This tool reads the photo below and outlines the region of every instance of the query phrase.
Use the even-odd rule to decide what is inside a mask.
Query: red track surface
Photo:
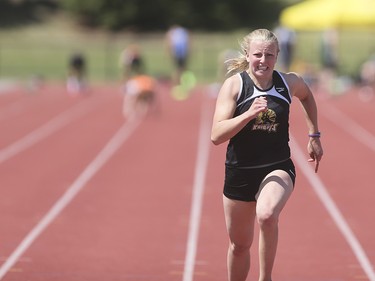
[[[161,99],[161,112],[142,121],[101,165],[94,166],[97,157],[122,126],[128,126],[121,114],[121,99],[118,86],[101,86],[94,88],[90,96],[73,98],[65,94],[63,87],[47,85],[40,93],[32,95],[20,90],[0,95],[0,171],[0,256],[4,275],[1,280],[10,281],[79,281],[156,280],[167,281],[188,280],[226,281],[226,238],[221,201],[225,146],[215,147],[209,144],[209,133],[204,124],[210,124],[214,102],[198,90],[186,101],[174,101],[165,92]],[[365,103],[353,92],[344,96],[327,99],[317,97],[320,111],[320,124],[325,152],[318,175],[318,180],[327,191],[363,252],[354,251],[316,192],[311,181],[315,176],[310,168],[306,174],[297,162],[297,182],[295,191],[281,217],[279,248],[274,273],[275,281],[343,281],[370,280],[375,262],[375,243],[373,161],[375,150],[361,141],[349,120],[362,127],[374,138],[375,124],[371,119],[375,112],[375,99]],[[306,127],[300,106],[295,102],[291,113],[292,151],[296,155],[301,147],[306,160]],[[27,239],[53,207],[75,183],[81,188],[32,239]],[[199,229],[195,245],[186,246],[192,240],[191,208],[201,211],[195,224]],[[30,135],[34,136],[39,132],[38,138],[7,156],[11,146]],[[198,151],[207,145],[210,149],[207,167],[197,158]],[[257,280],[257,254],[254,240],[252,267],[249,280]],[[203,182],[202,205],[195,202],[193,196],[199,181]],[[4,262],[15,255],[16,249],[23,249],[7,270]],[[362,255],[371,264],[366,273],[359,259]],[[93,166],[97,167],[85,181],[79,179]],[[197,250],[190,261],[185,257],[196,245]],[[190,264],[194,270],[190,277],[184,263]],[[28,243],[25,248],[20,243],[26,239]],[[342,120],[338,114],[344,114],[348,119]],[[197,177],[197,169],[204,173]],[[208,117],[201,117],[204,110]]]

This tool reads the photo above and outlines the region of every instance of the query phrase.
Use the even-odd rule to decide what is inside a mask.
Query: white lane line
[[[85,114],[94,108],[93,103],[99,104],[98,100],[91,100],[90,102],[86,102],[80,103],[62,113],[49,121],[40,127],[18,140],[6,147],[0,150],[0,164],[4,162],[12,157],[25,150],[57,131],[71,122],[75,119]]]
[[[211,114],[210,105],[208,105],[209,101],[207,97],[203,97],[204,101],[202,102],[201,113],[200,128],[198,138],[198,145],[196,162],[195,167],[195,172],[190,214],[189,228],[188,235],[183,276],[183,281],[192,281],[194,276],[194,269],[196,261],[196,256],[200,224],[205,180],[208,163],[210,148],[210,120]]]
[[[375,152],[375,136],[373,135],[353,120],[342,112],[333,106],[328,109],[321,112],[328,119],[336,125],[345,131],[351,136],[357,139],[361,143],[365,145]]]
[[[362,268],[366,274],[370,281],[375,281],[375,274],[374,269],[365,252],[360,243],[353,232],[340,211],[333,200],[330,196],[325,186],[318,176],[314,172],[312,167],[308,164],[306,154],[304,154],[294,138],[290,136],[293,152],[293,157],[301,170],[310,183],[314,190],[332,218],[338,228],[344,237],[351,248],[357,259]]]
[[[78,192],[82,190],[86,184],[101,168],[113,155],[117,151],[130,135],[131,135],[141,122],[142,118],[139,118],[125,123],[116,133],[99,153],[96,157],[86,168],[74,182],[59,199],[46,214],[21,242],[19,245],[0,268],[0,280],[4,277],[11,268],[19,259],[23,254],[33,243],[56,217],[60,214],[67,205],[74,199]]]

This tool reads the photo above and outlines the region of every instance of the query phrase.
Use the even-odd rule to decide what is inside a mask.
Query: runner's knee
[[[278,214],[277,214],[271,210],[261,210],[257,212],[257,220],[260,227],[260,228],[264,228],[277,226],[278,222]]]
[[[246,254],[250,251],[250,248],[251,244],[247,244],[233,243],[233,241],[230,245],[230,250],[234,256],[240,256]]]

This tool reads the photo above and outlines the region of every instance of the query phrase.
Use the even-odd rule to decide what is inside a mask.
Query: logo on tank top
[[[270,133],[273,132],[277,132],[277,128],[279,124],[280,123],[275,123],[276,121],[276,114],[272,109],[268,109],[267,111],[259,113],[257,117],[256,118],[254,125],[252,126],[252,130],[256,130],[265,131]]]

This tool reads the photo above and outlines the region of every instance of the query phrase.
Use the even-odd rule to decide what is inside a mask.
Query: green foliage
[[[4,27],[21,25],[30,23],[39,22],[44,20],[46,14],[56,11],[57,5],[54,1],[48,0],[21,1],[4,0],[0,0],[0,27],[4,28]]]
[[[87,27],[104,29],[117,32],[125,30],[150,31],[159,31],[177,23],[185,26],[192,30],[220,31],[227,30],[233,30],[244,27],[255,27],[259,26],[272,27],[277,21],[278,15],[287,0],[250,0],[246,1],[240,0],[208,0],[204,1],[198,0],[78,0],[21,0],[17,1],[11,0],[0,0],[0,26],[18,25],[43,20],[55,11],[62,10],[68,11],[80,24]]]
[[[194,30],[231,30],[246,26],[270,26],[274,24],[282,7],[279,0],[254,0],[250,1],[236,0],[229,1],[225,0],[139,0],[93,0],[91,1],[61,0],[62,7],[76,15],[83,24],[94,27],[103,27],[110,30],[115,31],[127,29],[135,29],[139,31],[151,31],[162,30],[173,24],[178,23]]]

